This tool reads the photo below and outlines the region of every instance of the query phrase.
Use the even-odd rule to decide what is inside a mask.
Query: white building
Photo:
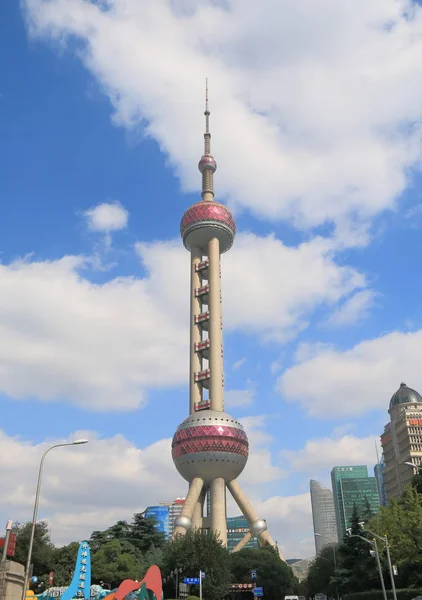
[[[332,491],[324,486],[316,480],[310,480],[310,492],[312,509],[316,554],[319,555],[323,547],[332,542],[337,542],[337,531],[335,511]]]

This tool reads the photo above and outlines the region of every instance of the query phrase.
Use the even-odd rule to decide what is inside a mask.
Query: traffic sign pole
[[[202,600],[202,573],[200,570],[199,577],[199,582],[200,596],[200,600]]]

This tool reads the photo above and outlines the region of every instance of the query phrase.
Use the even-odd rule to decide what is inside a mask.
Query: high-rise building
[[[236,228],[234,218],[228,209],[214,198],[213,176],[217,168],[216,162],[211,153],[211,137],[209,126],[208,87],[206,91],[204,151],[198,165],[202,178],[202,198],[187,209],[182,218],[180,229],[184,245],[190,254],[190,364],[189,387],[189,415],[178,427],[172,442],[172,455],[176,468],[189,484],[189,490],[182,512],[175,522],[174,535],[184,535],[189,527],[211,529],[219,536],[223,544],[227,546],[226,503],[226,487],[248,521],[249,529],[234,549],[239,550],[247,544],[252,537],[258,537],[260,542],[275,545],[267,530],[266,522],[259,517],[236,480],[246,466],[249,450],[248,440],[242,424],[224,411],[221,291],[221,254],[229,250],[234,242]],[[210,515],[203,515],[206,493],[210,494]]]
[[[172,501],[160,502],[159,505],[147,507],[144,513],[145,517],[155,517],[157,531],[163,532],[168,540],[172,538],[174,527],[174,523],[177,517],[180,516],[186,498],[178,498]]]
[[[384,470],[385,466],[383,459],[378,463],[374,467],[374,474],[376,481],[380,505],[386,506],[388,502],[385,490],[383,470]]]
[[[147,507],[144,513],[145,518],[153,517],[155,521],[156,530],[164,534],[167,540],[170,536],[169,508],[169,506],[165,504],[160,505],[152,506]]]
[[[241,541],[245,534],[249,532],[249,525],[247,519],[243,516],[239,516],[235,517],[227,517],[227,548],[231,553],[240,541]],[[250,548],[259,548],[259,544],[257,538],[255,537],[250,539],[250,541],[243,547]]]
[[[383,471],[385,491],[388,500],[399,497],[403,494],[406,485],[410,483],[422,460],[422,396],[416,391],[408,387],[405,383],[401,383],[399,388],[391,398],[389,406],[390,421],[385,427],[381,439],[385,464]]]
[[[340,484],[342,499],[342,503],[343,511],[342,520],[344,524],[344,533],[351,525],[351,521],[355,506],[362,521],[366,521],[378,512],[380,504],[375,477],[362,477],[360,478],[341,479]]]
[[[332,491],[315,480],[310,480],[310,491],[312,511],[316,554],[318,555],[326,545],[337,541],[337,529],[334,503]]]
[[[347,479],[353,479],[368,478],[368,471],[366,466],[337,466],[332,469],[331,474],[333,496],[335,511],[337,528],[338,540],[341,544],[346,532],[346,518],[345,509],[343,501],[343,492],[341,482]]]

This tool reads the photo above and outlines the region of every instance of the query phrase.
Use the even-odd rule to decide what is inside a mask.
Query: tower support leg
[[[261,520],[250,502],[238,484],[237,480],[233,480],[227,484],[229,490],[238,506],[249,523],[250,530],[252,535],[256,535],[261,545],[267,543],[274,547],[277,547],[272,538],[266,529],[266,524]],[[280,558],[284,559],[279,551]]]
[[[205,500],[206,492],[204,486],[200,495],[195,505],[192,518],[192,529],[201,529],[203,525],[203,509]]]
[[[232,552],[236,552],[244,548],[247,544],[252,538],[253,537],[250,531],[248,532],[247,532],[233,549]]]
[[[210,482],[211,506],[211,528],[215,533],[219,535],[220,539],[225,547],[227,546],[227,534],[226,511],[226,497],[225,482],[223,478],[216,478]]]
[[[204,483],[201,478],[194,478],[190,484],[189,491],[186,498],[184,506],[179,517],[176,518],[173,536],[174,538],[178,535],[184,535],[186,532],[192,525],[192,517],[197,503],[202,491]]]

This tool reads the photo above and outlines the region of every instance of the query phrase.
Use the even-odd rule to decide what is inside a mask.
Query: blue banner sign
[[[253,590],[253,595],[256,597],[262,597],[263,595],[263,587],[255,587]]]
[[[200,581],[199,577],[195,577],[193,578],[184,578],[183,582],[188,585],[199,585]]]
[[[88,542],[84,541],[80,544],[76,561],[74,573],[71,584],[61,596],[61,600],[71,600],[76,597],[86,599],[84,600],[89,600],[90,596],[91,580],[91,567],[90,550]]]

